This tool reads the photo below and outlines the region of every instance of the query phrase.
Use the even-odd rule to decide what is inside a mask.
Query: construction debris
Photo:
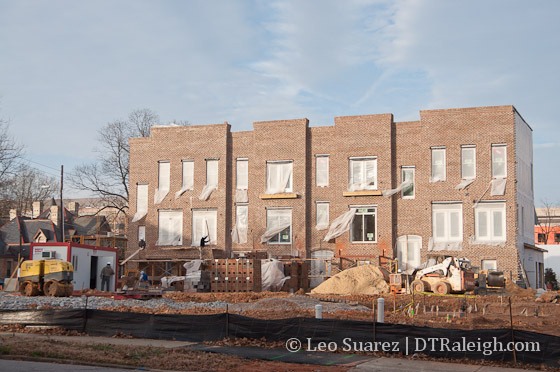
[[[311,291],[312,294],[319,294],[360,295],[373,295],[387,293],[389,292],[388,278],[388,274],[385,270],[373,265],[364,265],[345,270],[330,278]]]

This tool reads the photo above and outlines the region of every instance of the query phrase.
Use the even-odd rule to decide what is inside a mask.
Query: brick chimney
[[[9,214],[9,219],[12,220],[17,217],[17,209],[10,209]]]
[[[58,226],[59,220],[59,215],[58,217],[59,211],[59,209],[57,205],[54,205],[50,207],[50,218],[53,223]]]
[[[37,218],[43,211],[43,202],[41,201],[37,201],[33,202],[33,210],[32,215],[33,213],[33,218]]]
[[[72,201],[68,203],[66,209],[71,213],[76,216],[80,215],[79,214],[79,203],[77,202]]]

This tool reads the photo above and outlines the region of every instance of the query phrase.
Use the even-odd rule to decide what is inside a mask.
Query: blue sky
[[[514,104],[534,130],[535,198],[537,206],[542,199],[559,203],[560,175],[557,160],[560,154],[559,96],[560,78],[560,1],[450,1],[446,0],[384,1],[380,0],[312,1],[179,1],[126,1],[0,0],[0,117],[10,121],[12,135],[24,144],[33,166],[55,176],[62,163],[68,173],[78,164],[93,161],[96,131],[110,121],[126,117],[135,108],[149,108],[157,112],[164,123],[185,119],[196,125],[229,122],[234,130],[250,130],[254,121],[308,117],[312,125],[331,125],[335,116],[386,113],[394,113],[396,121],[418,120],[420,110],[430,109]],[[67,196],[84,196],[67,189]]]

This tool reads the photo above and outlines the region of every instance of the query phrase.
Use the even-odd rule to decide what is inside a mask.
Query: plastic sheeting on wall
[[[355,216],[357,209],[352,207],[349,211],[338,217],[333,221],[327,234],[323,240],[327,242],[341,235],[347,231],[349,231]]]
[[[329,203],[323,203],[325,202],[321,203],[317,203],[316,206],[316,230],[320,231],[328,229],[329,225]]]
[[[188,190],[193,190],[194,184],[194,161],[182,161],[182,187],[179,191],[175,193],[175,199],[178,199],[182,194]]]
[[[204,210],[194,210],[193,213],[193,221],[192,244],[194,246],[200,246],[200,242],[201,238],[206,236],[211,241],[207,244],[213,245],[217,244],[217,211],[213,210],[208,211]]]
[[[236,224],[234,225],[231,233],[233,242],[239,244],[247,244],[248,218],[248,206],[237,206],[236,211]]]
[[[373,190],[377,188],[377,159],[360,160],[356,159],[350,161],[351,173],[351,178],[350,182],[348,186],[348,191],[352,192],[354,191],[369,190]]]
[[[271,258],[272,259],[261,260],[262,291],[279,291],[282,287],[285,281],[290,279],[290,276],[286,277],[283,272],[283,264],[279,261]]]
[[[496,178],[491,181],[491,196],[501,196],[505,194],[505,189],[507,181],[507,179],[503,178]]]
[[[159,229],[157,245],[182,245],[182,224],[183,220],[182,215],[182,210],[159,210],[159,217],[158,221],[159,225]]]
[[[261,237],[261,243],[265,243],[273,237],[281,232],[285,229],[291,226],[291,220],[289,219],[280,218],[276,219],[267,221],[267,229]]]
[[[169,192],[170,186],[170,161],[163,162],[163,161],[158,163],[159,172],[158,173],[158,187],[155,192],[154,197],[154,204],[160,204]]]
[[[293,162],[284,162],[274,163],[270,162],[272,163],[267,163],[267,187],[265,193],[268,194],[275,194],[288,192],[290,185],[290,181],[292,177],[293,169]]]
[[[430,237],[428,244],[428,251],[462,251],[462,242],[434,242],[433,237]]]
[[[471,184],[476,180],[474,179],[464,179],[454,188],[457,190],[462,190],[469,186]]]
[[[389,190],[384,190],[382,191],[382,195],[387,198],[403,190],[404,188],[410,186],[408,185],[412,185],[412,182],[408,181],[404,181],[406,182],[402,182],[397,188]]]
[[[213,191],[216,190],[217,186],[215,185],[205,185],[199,197],[200,200],[204,200],[205,201],[209,199]]]
[[[247,203],[248,201],[248,190],[244,189],[237,189],[236,191],[235,202],[238,203]]]
[[[143,218],[147,214],[148,210],[148,184],[137,184],[137,211],[132,220],[133,223]]]

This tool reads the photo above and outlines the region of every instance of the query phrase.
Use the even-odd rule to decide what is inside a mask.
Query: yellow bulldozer
[[[46,260],[29,260],[22,263],[18,280],[20,293],[26,296],[34,296],[43,295],[54,297],[64,297],[71,296],[73,291],[73,286],[71,283],[73,279],[73,266],[68,262],[55,259],[50,259]]]

